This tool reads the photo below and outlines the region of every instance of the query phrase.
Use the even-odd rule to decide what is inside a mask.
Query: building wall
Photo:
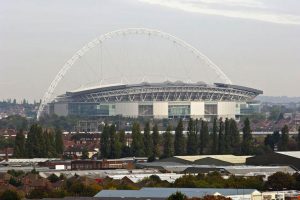
[[[205,106],[204,102],[191,102],[190,105],[190,110],[191,108],[190,114],[192,118],[203,118],[205,113],[204,112],[204,104]]]
[[[153,102],[153,114],[154,118],[167,118],[168,116],[168,102]]]
[[[236,102],[219,102],[217,103],[218,105],[218,116],[224,118],[235,118],[236,112]]]
[[[115,115],[121,115],[131,117],[137,117],[138,115],[138,103],[134,102],[127,102],[123,103],[116,103],[116,106]]]
[[[68,104],[64,103],[58,103],[54,104],[54,113],[59,116],[67,116],[68,114]]]

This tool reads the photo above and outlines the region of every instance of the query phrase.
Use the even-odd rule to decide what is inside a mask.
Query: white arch
[[[55,89],[58,84],[75,62],[87,52],[91,49],[100,44],[106,40],[122,35],[145,34],[157,36],[171,41],[179,45],[193,53],[198,58],[204,61],[209,67],[213,69],[218,76],[225,82],[223,83],[232,84],[231,80],[227,77],[223,71],[207,57],[194,47],[181,39],[174,36],[168,33],[163,32],[158,30],[145,28],[128,28],[126,29],[122,29],[114,31],[101,35],[84,46],[78,51],[65,63],[52,82],[43,97],[37,113],[37,118],[38,120],[44,110],[46,105],[48,104]]]

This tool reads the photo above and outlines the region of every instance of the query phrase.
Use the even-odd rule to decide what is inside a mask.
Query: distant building
[[[252,156],[245,156],[225,155],[196,155],[194,156],[175,156],[168,158],[160,160],[162,162],[174,162],[186,164],[208,165],[224,166],[233,165],[242,165],[246,163],[246,159]]]
[[[262,155],[259,155],[252,157],[247,158],[246,164],[249,165],[288,165],[298,170],[300,170],[300,151],[289,151],[283,152],[274,152]]]
[[[235,189],[212,188],[143,188],[139,190],[103,190],[94,196],[99,197],[103,199],[124,199],[122,198],[129,199],[157,199],[155,200],[162,199],[166,199],[172,194],[178,191],[184,194],[189,198],[196,197],[202,197],[206,195],[220,195],[231,198],[234,200],[261,200],[261,193],[255,189],[241,189],[233,188]]]
[[[48,113],[63,116],[71,115],[89,117],[106,116],[142,117],[165,118],[204,118],[209,120],[215,117],[232,118],[239,119],[242,110],[240,106],[243,105],[245,110],[247,106],[247,102],[251,101],[258,95],[263,93],[262,91],[242,86],[217,83],[210,85],[202,82],[194,83],[185,83],[180,81],[172,82],[167,81],[162,83],[149,83],[145,82],[138,84],[120,85],[97,87],[89,88],[68,92],[57,97],[53,102],[48,105]],[[98,124],[82,124],[81,127],[86,131],[97,130]],[[256,104],[251,104],[248,106],[250,110],[256,109]]]

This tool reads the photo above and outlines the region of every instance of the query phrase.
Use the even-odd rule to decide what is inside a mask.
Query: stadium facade
[[[71,115],[88,117],[97,116],[101,117],[108,116],[141,117],[166,118],[175,118],[179,117],[188,118],[204,118],[208,119],[214,117],[233,118],[237,119],[243,114],[241,111],[249,106],[247,102],[251,102],[256,96],[263,93],[262,91],[242,86],[219,83],[211,85],[202,82],[194,83],[185,83],[180,81],[172,82],[167,82],[158,83],[149,83],[145,82],[138,84],[124,84],[101,87],[90,88],[69,92],[55,98],[48,106],[48,113],[63,116]]]

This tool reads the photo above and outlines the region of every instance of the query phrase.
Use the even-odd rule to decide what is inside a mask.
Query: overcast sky
[[[118,29],[133,27],[144,27],[158,29],[175,35],[196,47],[218,65],[234,83],[263,90],[265,95],[283,96],[300,96],[300,0],[294,0],[140,0],[43,0],[0,0],[0,99],[15,98],[20,99],[39,100],[42,96],[61,67],[73,54],[85,44],[101,34]]]

